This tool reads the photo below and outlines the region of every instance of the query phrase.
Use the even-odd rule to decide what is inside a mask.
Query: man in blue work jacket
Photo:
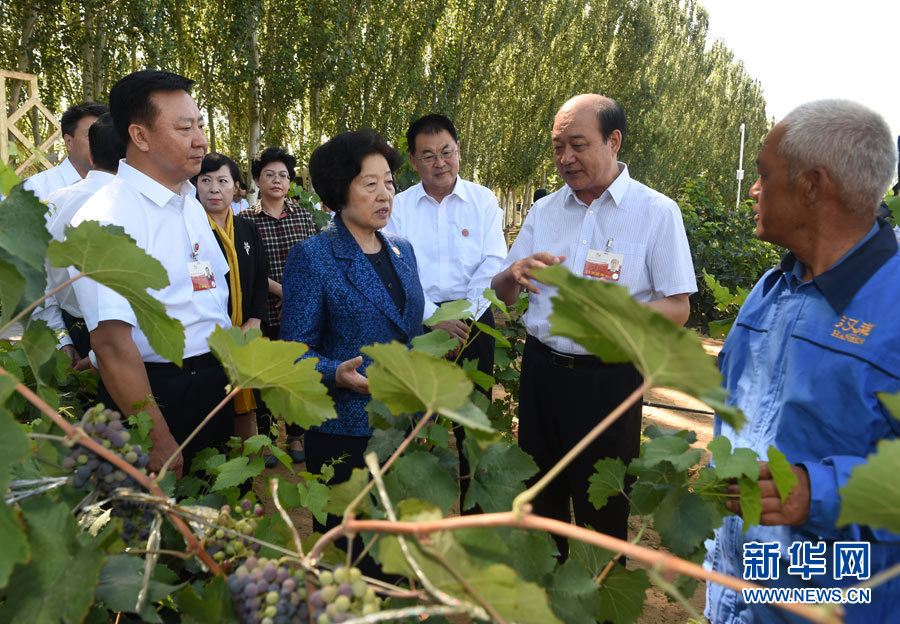
[[[787,622],[804,621],[769,604],[775,600],[843,602],[847,622],[900,622],[900,577],[872,590],[870,603],[854,604],[834,588],[851,586],[900,561],[900,535],[862,525],[837,525],[841,502],[839,491],[855,467],[876,451],[877,441],[900,435],[900,424],[879,401],[876,393],[900,391],[900,255],[892,229],[885,221],[876,219],[875,211],[896,170],[897,155],[888,126],[880,116],[855,102],[827,99],[799,106],[770,131],[757,158],[759,178],[751,189],[758,237],[789,249],[778,266],[764,275],[749,295],[720,354],[719,363],[732,404],[744,411],[748,421],[738,432],[717,417],[714,434],[727,436],[735,447],[749,448],[765,459],[770,444],[785,453],[799,482],[783,504],[766,463],[760,465],[761,523],[744,530],[741,516],[728,517],[708,545],[706,567],[771,588],[787,588],[793,594],[755,596],[739,593],[716,584],[708,584],[706,614],[714,624]],[[727,503],[733,511],[741,513],[737,500]]]

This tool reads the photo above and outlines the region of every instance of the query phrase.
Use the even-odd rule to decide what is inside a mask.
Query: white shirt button
[[[586,240],[582,240],[582,244],[587,244],[587,241]]]

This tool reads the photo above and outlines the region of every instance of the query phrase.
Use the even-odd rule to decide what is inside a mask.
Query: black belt
[[[598,357],[591,355],[583,355],[567,354],[556,351],[549,347],[533,336],[528,335],[526,339],[526,344],[529,344],[542,353],[549,357],[552,364],[559,367],[572,369],[585,368],[609,368],[623,366],[630,366],[630,363],[605,363]]]
[[[144,362],[146,369],[162,370],[167,369],[188,371],[205,369],[220,366],[219,360],[210,352],[204,354],[183,359],[182,367],[170,362],[161,363],[151,362]]]

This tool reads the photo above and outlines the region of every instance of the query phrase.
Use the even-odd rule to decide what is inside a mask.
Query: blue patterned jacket
[[[336,216],[323,232],[295,245],[289,253],[284,273],[281,339],[306,343],[310,349],[303,357],[319,358],[317,366],[334,401],[338,418],[324,422],[317,430],[327,433],[356,436],[371,436],[366,409],[370,396],[334,386],[336,369],[341,362],[363,355],[362,371],[373,361],[359,350],[364,346],[396,340],[405,343],[421,333],[424,298],[412,245],[405,239],[379,232],[378,236],[388,248],[391,260],[405,291],[406,305],[402,315],[369,261],[340,218]]]

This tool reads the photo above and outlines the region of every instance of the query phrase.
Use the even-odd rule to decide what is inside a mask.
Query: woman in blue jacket
[[[365,370],[372,360],[360,352],[363,346],[397,340],[406,343],[421,332],[424,299],[412,246],[405,240],[379,231],[390,219],[394,194],[393,173],[401,163],[400,155],[372,130],[341,133],[312,152],[309,166],[311,181],[323,204],[337,214],[328,229],[294,246],[288,257],[284,273],[281,339],[306,343],[310,350],[303,356],[318,358],[317,367],[335,403],[337,418],[311,428],[307,434],[307,470],[317,474],[328,461],[343,457],[343,461],[335,465],[333,484],[348,480],[353,467],[364,467],[363,456],[371,433],[366,409],[370,396]]]

